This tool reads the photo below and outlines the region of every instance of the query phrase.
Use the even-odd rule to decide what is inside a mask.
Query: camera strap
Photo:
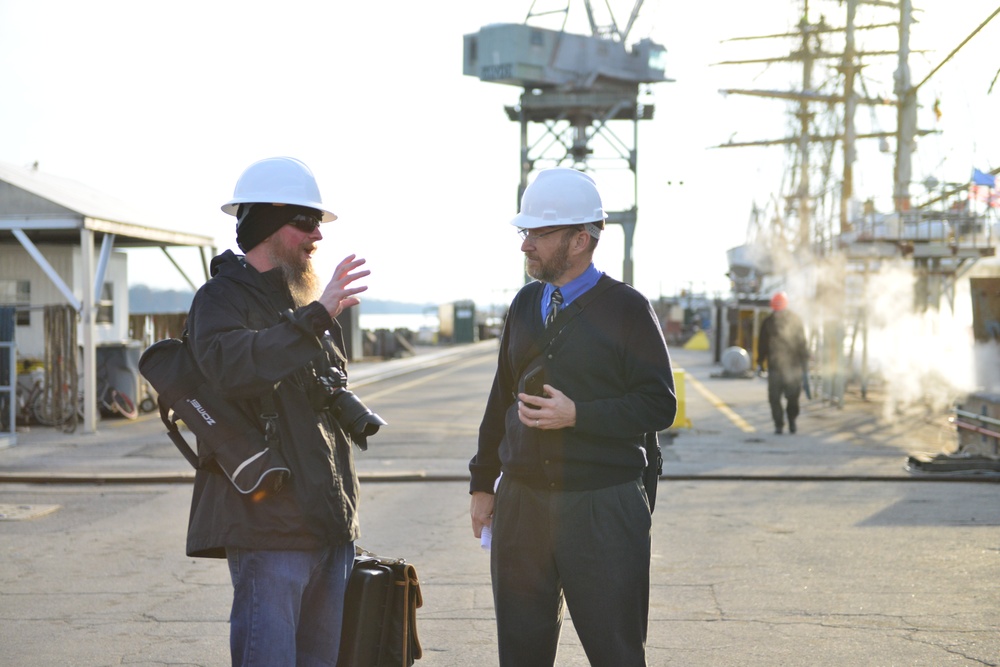
[[[272,444],[277,448],[280,447],[280,431],[278,427],[278,413],[273,392],[270,392],[261,397],[261,409],[260,418],[264,421],[265,429],[265,440]]]
[[[604,274],[598,281],[593,288],[585,292],[560,311],[552,323],[544,329],[542,336],[532,345],[527,356],[528,361],[521,365],[514,377],[519,380],[526,370],[535,366],[537,361],[563,332],[576,316],[599,296],[612,287],[624,284]],[[538,286],[540,290],[543,284],[539,282]]]

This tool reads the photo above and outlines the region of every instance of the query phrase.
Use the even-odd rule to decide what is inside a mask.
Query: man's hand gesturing
[[[370,270],[355,271],[367,261],[352,254],[342,260],[336,268],[333,277],[319,298],[319,302],[324,306],[332,318],[336,318],[344,310],[360,303],[360,299],[353,296],[367,290],[367,286],[351,286],[352,282],[370,275]]]

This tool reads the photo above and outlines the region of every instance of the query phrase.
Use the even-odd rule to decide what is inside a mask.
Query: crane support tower
[[[520,181],[518,189],[518,205],[533,169],[554,166],[570,166],[588,172],[607,165],[620,169],[626,165],[631,174],[631,206],[621,211],[607,211],[609,223],[622,225],[624,233],[623,281],[633,283],[632,245],[638,210],[637,161],[638,121],[651,119],[655,108],[640,96],[640,86],[672,80],[665,77],[665,48],[646,38],[627,48],[625,42],[641,7],[642,0],[635,3],[625,30],[619,30],[612,16],[609,28],[596,25],[590,1],[585,2],[591,29],[591,36],[565,32],[569,3],[560,11],[533,14],[531,9],[524,24],[492,24],[464,37],[464,57],[463,74],[477,77],[482,81],[524,88],[517,105],[505,107],[509,119],[520,124]],[[536,16],[563,13],[563,26],[559,31],[528,24]],[[631,134],[614,132],[618,125],[631,124]]]

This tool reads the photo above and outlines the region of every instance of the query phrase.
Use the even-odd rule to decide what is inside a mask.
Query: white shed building
[[[51,176],[36,169],[0,163],[0,305],[17,307],[15,340],[18,357],[41,358],[47,343],[42,314],[45,306],[68,305],[78,314],[77,336],[83,371],[84,432],[96,431],[96,349],[99,345],[128,344],[128,278],[127,255],[121,248],[159,247],[194,289],[208,278],[208,262],[215,251],[213,238],[155,227],[151,215],[72,180]],[[196,282],[186,275],[169,251],[181,247],[193,248],[200,253],[203,276]],[[0,378],[0,387],[7,384],[7,378]],[[12,419],[10,438],[14,438]]]

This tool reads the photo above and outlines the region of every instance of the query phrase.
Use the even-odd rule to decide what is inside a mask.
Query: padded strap
[[[201,469],[201,464],[197,455],[184,438],[174,421],[169,418],[170,408],[162,400],[158,400],[161,419],[166,426],[168,431],[168,435],[173,443],[193,468],[197,469]]]

